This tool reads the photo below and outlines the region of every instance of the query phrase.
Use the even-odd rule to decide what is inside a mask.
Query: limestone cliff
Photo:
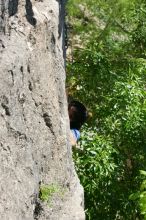
[[[64,0],[0,0],[0,217],[1,220],[24,220],[39,219],[43,220],[47,219],[54,220],[84,220],[84,214],[82,205],[83,199],[83,192],[75,173],[71,155],[71,147],[68,140],[69,128],[65,90],[65,75],[63,54],[64,12]],[[54,186],[54,190],[49,196],[48,200],[42,202],[40,189],[46,186]]]

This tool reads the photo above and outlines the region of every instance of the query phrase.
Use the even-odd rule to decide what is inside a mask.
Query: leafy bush
[[[82,133],[82,138],[80,142],[80,146],[81,150],[75,150],[74,154],[74,158],[76,166],[77,171],[85,191],[85,205],[86,213],[89,219],[97,219],[104,217],[108,212],[110,208],[110,202],[108,198],[110,197],[112,192],[113,178],[117,172],[117,178],[121,179],[120,178],[120,174],[118,174],[118,170],[117,166],[115,162],[118,158],[118,153],[113,147],[111,141],[107,138],[98,135],[96,129],[90,129],[86,127]]]
[[[142,182],[140,188],[140,190],[135,193],[131,194],[129,197],[129,199],[133,201],[137,201],[137,203],[140,209],[141,215],[145,217],[143,218],[146,219],[146,171],[140,170],[140,173],[142,177]]]
[[[100,219],[104,219],[108,220],[113,219],[128,219],[134,219],[138,215],[137,212],[136,206],[129,202],[129,195],[134,191],[134,185],[137,186],[137,179],[132,177],[133,174],[132,169],[125,158],[121,152],[114,147],[113,142],[110,137],[98,134],[99,131],[95,128],[91,128],[85,127],[82,133],[82,137],[80,143],[80,150],[74,148],[74,160],[76,165],[76,169],[80,179],[81,183],[84,187],[85,195],[85,201],[86,219],[93,220]]]
[[[68,6],[70,17],[69,17],[72,29],[70,31],[70,43],[72,46],[72,60],[69,59],[67,63],[67,85],[69,88],[69,94],[83,102],[92,114],[92,117],[83,131],[83,135],[80,143],[83,151],[79,152],[75,152],[75,161],[77,170],[85,190],[85,203],[87,219],[100,220],[122,219],[127,220],[142,219],[136,202],[129,201],[129,195],[138,190],[141,179],[139,174],[139,170],[145,169],[146,163],[145,151],[146,149],[146,92],[145,88],[146,76],[146,57],[145,30],[146,6],[145,2],[141,0],[135,1],[123,1],[119,0],[114,2],[110,0],[106,1],[72,0]],[[76,17],[76,8],[71,6],[79,4]]]

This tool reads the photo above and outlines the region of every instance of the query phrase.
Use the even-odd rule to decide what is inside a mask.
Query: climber
[[[71,131],[70,138],[71,144],[72,146],[76,145],[76,144],[80,137],[80,131],[81,127],[85,122],[87,120],[87,116],[88,114],[86,109],[84,105],[78,101],[71,101],[68,106],[68,110],[70,122],[70,127]]]

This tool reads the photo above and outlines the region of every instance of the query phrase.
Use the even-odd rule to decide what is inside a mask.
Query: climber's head
[[[84,124],[87,119],[87,111],[84,105],[81,103],[77,101],[71,101],[68,106],[69,117],[70,121],[70,128],[73,129],[77,129],[79,130],[83,124]]]

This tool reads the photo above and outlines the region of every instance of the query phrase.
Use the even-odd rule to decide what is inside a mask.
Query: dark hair
[[[83,124],[84,124],[87,119],[87,110],[83,104],[78,101],[71,101],[68,106],[68,109],[70,121],[70,128],[73,129],[77,129],[79,130]]]

